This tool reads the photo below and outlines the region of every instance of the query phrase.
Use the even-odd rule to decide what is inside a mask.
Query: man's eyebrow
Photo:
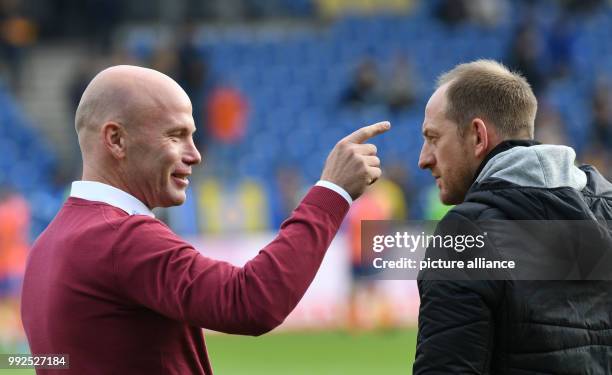
[[[167,130],[166,134],[177,133],[190,133],[192,129],[189,127],[185,125],[180,125],[171,128]],[[192,130],[195,132],[195,129]]]
[[[422,132],[423,136],[427,137],[430,136],[436,136],[437,134],[438,133],[433,130],[429,129],[423,129]]]

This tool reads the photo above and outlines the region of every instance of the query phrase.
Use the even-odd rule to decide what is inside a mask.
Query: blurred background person
[[[522,72],[527,79],[536,95],[540,95],[545,88],[549,77],[544,73],[542,65],[543,54],[540,36],[535,28],[534,23],[528,18],[518,28],[511,45],[507,59],[510,67],[515,70]]]
[[[19,312],[19,299],[25,265],[29,244],[30,217],[31,213],[29,205],[22,195],[7,188],[0,188],[0,333],[0,347],[27,349],[23,342],[23,333],[20,327]]]
[[[393,307],[382,289],[379,281],[369,266],[373,258],[373,253],[362,248],[362,220],[374,220],[385,221],[406,219],[406,208],[402,191],[400,187],[392,181],[387,179],[378,180],[376,185],[368,189],[360,199],[352,205],[347,218],[347,234],[349,241],[349,247],[351,263],[351,280],[347,324],[349,331],[356,332],[366,329],[390,329],[395,325]]]
[[[390,111],[397,112],[405,110],[411,107],[415,102],[417,98],[417,92],[418,82],[412,66],[407,56],[403,54],[398,54],[393,60],[391,70],[389,76],[384,85],[385,89],[386,101]]]
[[[561,115],[555,107],[546,101],[543,100],[538,103],[538,112],[535,121],[535,139],[540,142],[546,144],[565,145],[569,142],[567,135],[565,124]]]
[[[378,68],[376,61],[370,58],[366,58],[359,63],[356,68],[354,73],[353,80],[350,82],[343,95],[342,100],[345,104],[356,106],[364,106],[378,104],[382,101],[381,85]]]
[[[23,4],[17,0],[5,0],[0,3],[0,55],[5,66],[6,71],[4,79],[8,81],[13,91],[19,92],[20,88],[22,71],[23,66],[29,47],[35,43],[37,38],[37,26],[35,22],[24,13]]]

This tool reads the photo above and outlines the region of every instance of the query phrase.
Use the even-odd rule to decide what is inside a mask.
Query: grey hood
[[[488,178],[499,178],[514,184],[527,187],[547,188],[570,187],[580,191],[587,185],[587,175],[575,165],[576,154],[572,148],[566,146],[541,144],[528,147],[517,146],[496,155],[489,160],[476,178],[477,184]]]

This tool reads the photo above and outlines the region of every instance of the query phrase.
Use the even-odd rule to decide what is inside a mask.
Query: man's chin
[[[184,192],[180,193],[176,192],[178,193],[173,194],[166,199],[158,206],[161,207],[168,207],[179,206],[183,204],[185,202],[186,198],[186,193]]]
[[[441,203],[448,206],[455,205],[460,203],[464,200],[453,196],[442,190],[440,190],[439,196]]]
[[[183,204],[185,202],[186,198],[186,197],[184,194],[183,196],[174,200],[172,205],[174,206],[178,206]]]

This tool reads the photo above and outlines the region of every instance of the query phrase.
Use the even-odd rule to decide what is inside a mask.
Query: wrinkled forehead
[[[428,101],[425,109],[424,120],[422,130],[425,131],[428,129],[437,129],[443,126],[445,122],[448,122],[445,112],[446,110],[446,91],[447,85],[443,85],[434,92]]]
[[[425,109],[426,115],[428,114],[433,115],[443,111],[446,109],[447,99],[447,92],[449,84],[448,83],[441,86],[435,90],[429,99]]]

